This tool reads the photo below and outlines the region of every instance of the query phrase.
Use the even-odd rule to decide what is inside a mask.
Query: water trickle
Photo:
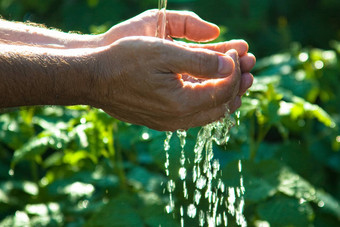
[[[165,39],[166,37],[166,14],[167,0],[159,0],[158,3],[158,9],[159,13],[158,18],[158,24],[155,36],[160,38]]]
[[[200,201],[201,197],[201,192],[199,190],[195,189],[194,196],[194,204],[195,202],[197,206],[198,205]]]
[[[183,219],[184,215],[184,210],[182,205],[180,208],[181,222],[181,227],[184,227],[184,217]]]
[[[229,131],[232,126],[240,124],[240,114],[239,110],[235,115],[236,120],[227,113],[222,120],[203,126],[198,133],[196,143],[194,147],[194,159],[192,173],[192,178],[195,189],[193,193],[188,192],[186,181],[188,176],[188,172],[185,165],[191,161],[186,158],[184,148],[185,148],[187,132],[183,130],[178,130],[176,134],[179,140],[181,149],[181,154],[179,159],[180,167],[178,170],[179,177],[183,185],[183,198],[188,199],[190,194],[193,200],[187,207],[186,214],[189,218],[198,218],[199,227],[206,224],[210,227],[223,225],[228,226],[228,219],[227,212],[236,218],[236,224],[243,227],[248,226],[243,214],[245,189],[243,185],[242,165],[240,160],[238,164],[238,168],[240,175],[240,186],[235,188],[226,186],[221,179],[222,173],[221,167],[218,159],[214,159],[213,143],[220,145],[227,144],[230,138]],[[156,32],[156,37],[162,38],[166,38],[166,23],[167,25],[166,14],[167,0],[159,0],[159,7],[158,24]],[[166,185],[167,190],[169,194],[169,202],[166,207],[167,214],[173,212],[175,208],[173,196],[176,187],[173,179],[170,179]],[[164,144],[164,148],[166,159],[164,166],[166,175],[169,176],[169,160],[170,140],[172,137],[172,132],[167,132]],[[180,205],[179,211],[181,219],[181,226],[184,226],[184,206]],[[200,203],[204,199],[209,203],[209,207],[203,208],[199,207]]]
[[[199,215],[199,226],[204,226],[205,222],[205,216],[204,211],[200,210]]]
[[[220,144],[225,144],[229,137],[220,133],[223,132],[228,133],[230,127],[234,125],[235,121],[228,115],[222,120],[202,127],[198,134],[194,150],[194,160],[192,172],[192,177],[195,189],[193,193],[188,192],[186,185],[186,180],[188,177],[188,172],[185,166],[187,162],[184,151],[186,135],[183,131],[177,131],[177,136],[179,140],[181,148],[181,156],[179,160],[180,166],[178,171],[179,177],[183,184],[183,198],[188,199],[190,194],[193,203],[186,207],[187,213],[184,212],[185,207],[181,204],[179,210],[181,221],[181,226],[184,226],[184,216],[186,215],[190,218],[197,218],[200,226],[220,226],[222,225],[227,226],[228,222],[227,212],[236,219],[236,224],[243,227],[248,226],[243,214],[244,204],[244,197],[245,189],[243,185],[242,168],[242,164],[240,160],[238,163],[238,171],[240,174],[240,183],[239,187],[227,187],[221,179],[222,173],[221,166],[219,160],[214,158],[214,154],[213,143]],[[168,183],[169,198],[170,202],[167,207],[167,211],[174,209],[173,195],[175,181],[171,180]],[[168,158],[168,153],[166,149],[169,145],[168,143],[171,137],[168,133],[164,147],[166,155]],[[199,207],[202,200],[209,204],[205,208]],[[174,186],[169,188],[169,184]]]
[[[177,137],[179,138],[181,150],[181,155],[179,161],[181,166],[179,170],[179,174],[180,178],[183,182],[183,197],[186,199],[188,199],[188,193],[185,180],[187,173],[187,171],[185,167],[185,160],[186,160],[184,148],[186,143],[186,139],[187,133],[185,130],[177,130]],[[183,206],[180,207],[181,222],[181,226],[184,227],[184,217]]]
[[[165,208],[167,213],[170,213],[174,211],[175,205],[173,198],[173,192],[175,188],[175,183],[171,178],[167,183],[166,187],[169,194],[169,202],[166,206]],[[172,137],[173,132],[166,132],[166,138],[164,141],[164,149],[166,157],[165,164],[164,163],[165,168],[165,172],[168,177],[169,175],[169,167],[170,163],[169,159],[170,141]]]

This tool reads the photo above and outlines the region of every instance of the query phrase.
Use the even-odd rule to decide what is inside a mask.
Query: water
[[[182,227],[185,225],[184,220],[185,215],[190,218],[197,218],[200,227],[206,225],[210,227],[228,225],[228,217],[227,212],[236,219],[236,224],[243,227],[248,226],[243,214],[245,189],[243,185],[242,168],[242,164],[239,160],[238,167],[240,178],[240,186],[235,188],[226,186],[220,178],[222,175],[219,160],[214,159],[213,144],[221,145],[226,144],[229,140],[229,129],[236,124],[239,125],[240,112],[235,112],[236,121],[228,114],[221,120],[212,123],[202,127],[197,136],[196,143],[194,147],[194,163],[192,171],[192,178],[195,189],[192,195],[192,200],[186,208],[183,204],[179,206],[180,222]],[[186,182],[188,174],[186,167],[185,147],[186,143],[187,132],[179,129],[176,133],[180,142],[181,152],[179,161],[180,165],[178,173],[183,186],[183,190],[182,195],[185,200],[189,200],[189,195]],[[166,38],[166,14],[167,0],[159,0],[159,9],[158,24],[155,36],[163,39]],[[166,207],[166,213],[172,213],[176,210],[173,195],[176,188],[175,181],[170,178],[166,185],[166,189],[169,195],[169,201]],[[166,175],[169,177],[169,168],[170,164],[169,159],[170,141],[174,133],[168,132],[167,131],[164,143],[164,148],[166,159],[164,166]],[[199,208],[202,199],[209,203],[208,207]]]
[[[175,182],[171,179],[167,182],[167,186],[166,187],[169,194],[169,202],[166,206],[166,212],[169,213],[173,212],[175,205],[173,198],[173,192],[175,188]],[[170,163],[169,158],[170,140],[172,136],[172,132],[167,132],[166,134],[166,138],[164,142],[164,149],[166,157],[166,160],[164,166],[166,175],[169,176],[169,167]]]
[[[230,128],[239,122],[239,114],[236,114],[236,120],[232,118],[228,113],[222,120],[203,126],[198,133],[194,149],[194,159],[192,171],[188,171],[186,166],[187,160],[184,149],[186,144],[187,133],[182,130],[176,132],[180,145],[181,152],[179,160],[180,166],[178,170],[179,179],[183,186],[183,192],[181,193],[184,199],[188,201],[188,206],[181,204],[178,206],[181,226],[185,226],[185,217],[197,219],[199,226],[207,226],[211,227],[218,226],[228,226],[228,215],[235,217],[236,224],[243,227],[248,225],[243,214],[244,204],[244,197],[245,189],[243,184],[242,169],[242,164],[240,159],[238,163],[238,171],[240,175],[239,187],[229,187],[225,185],[221,178],[222,174],[221,166],[218,159],[214,158],[213,144],[223,145],[227,143],[229,139],[229,133]],[[167,190],[169,194],[169,202],[166,208],[167,213],[172,213],[176,210],[173,196],[175,189],[175,183],[173,179],[169,179],[167,186]],[[168,132],[164,143],[164,147],[166,158],[165,164],[166,170],[166,175],[169,176],[169,158],[170,140],[174,134]],[[187,184],[187,179],[191,179],[194,187],[194,191],[188,193]],[[201,203],[208,204],[208,206],[202,206]]]
[[[165,39],[166,37],[166,14],[167,0],[159,0],[158,3],[159,14],[158,17],[158,25],[157,27],[155,36],[160,38]]]

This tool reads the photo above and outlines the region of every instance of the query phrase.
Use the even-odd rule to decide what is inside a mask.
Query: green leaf
[[[93,161],[91,162],[97,163],[97,161],[98,161],[96,156],[87,151],[81,150],[77,151],[67,150],[66,149],[65,154],[63,157],[63,162],[70,165],[74,166],[80,161],[84,159],[90,159]]]
[[[126,195],[122,195],[115,199],[109,201],[107,205],[106,205],[98,212],[94,214],[91,218],[86,224],[86,226],[97,227],[115,226],[116,227],[142,227],[144,226],[143,222],[141,218],[134,207],[133,200],[132,198]]]
[[[280,184],[278,188],[279,191],[286,195],[307,201],[315,203],[317,205],[323,210],[328,213],[330,213],[340,219],[340,204],[335,198],[328,194],[316,188],[307,181],[292,171],[289,167],[283,166],[280,171],[280,174],[279,178]]]
[[[244,185],[246,190],[245,194],[245,198],[249,201],[257,202],[265,199],[274,195],[278,190],[277,188],[279,184],[278,175],[279,177],[279,170],[280,163],[274,160],[268,160],[257,163],[246,161],[242,161],[242,172]],[[238,161],[234,161],[226,166],[223,170],[223,174],[222,178],[226,185],[236,187],[240,186],[240,174],[238,171]]]
[[[329,114],[316,104],[312,104],[306,101],[301,98],[295,96],[292,100],[293,101],[295,105],[301,105],[304,111],[304,114],[308,117],[313,117],[317,118],[320,122],[329,127],[333,128],[336,126],[335,122]]]
[[[144,168],[136,166],[131,170],[129,172],[127,176],[129,180],[132,184],[138,184],[142,185],[144,190],[149,191],[159,191],[160,193],[161,186],[160,188],[161,182],[166,182],[166,178],[159,174],[157,174],[150,172]]]
[[[19,149],[14,152],[12,163],[12,168],[19,162],[25,160],[33,160],[38,156],[42,154],[47,150],[49,143],[49,139],[48,137],[44,137],[40,138],[34,137],[33,139],[28,142]]]
[[[0,226],[6,226],[17,227],[21,227],[30,226],[30,221],[29,217],[25,212],[21,211],[17,210],[14,215],[7,216],[7,217],[0,222]]]
[[[5,144],[12,149],[18,149],[23,145],[25,141],[29,140],[30,137],[34,135],[34,130],[32,126],[22,121],[19,116],[19,111],[17,111],[11,114],[15,116],[11,116],[10,114],[4,114],[0,115],[0,141],[4,144]]]
[[[261,220],[265,220],[269,222],[273,226],[277,227],[286,226],[309,226],[314,217],[313,210],[309,204],[305,202],[301,203],[297,200],[293,198],[289,198],[284,196],[276,196],[269,200],[260,204],[257,209],[258,214]]]

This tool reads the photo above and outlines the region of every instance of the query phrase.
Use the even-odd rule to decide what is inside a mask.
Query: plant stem
[[[271,128],[271,124],[267,124],[262,126],[260,124],[259,127],[259,132],[257,137],[255,140],[255,124],[254,119],[252,123],[253,126],[251,132],[251,137],[250,154],[250,160],[253,162],[256,156],[260,145]]]

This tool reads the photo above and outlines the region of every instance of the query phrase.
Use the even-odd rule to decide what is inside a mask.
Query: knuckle
[[[218,61],[217,56],[213,56],[212,54],[203,53],[199,53],[195,59],[192,63],[192,66],[198,70],[196,71],[200,74],[198,75],[211,75],[216,73],[218,68]]]

